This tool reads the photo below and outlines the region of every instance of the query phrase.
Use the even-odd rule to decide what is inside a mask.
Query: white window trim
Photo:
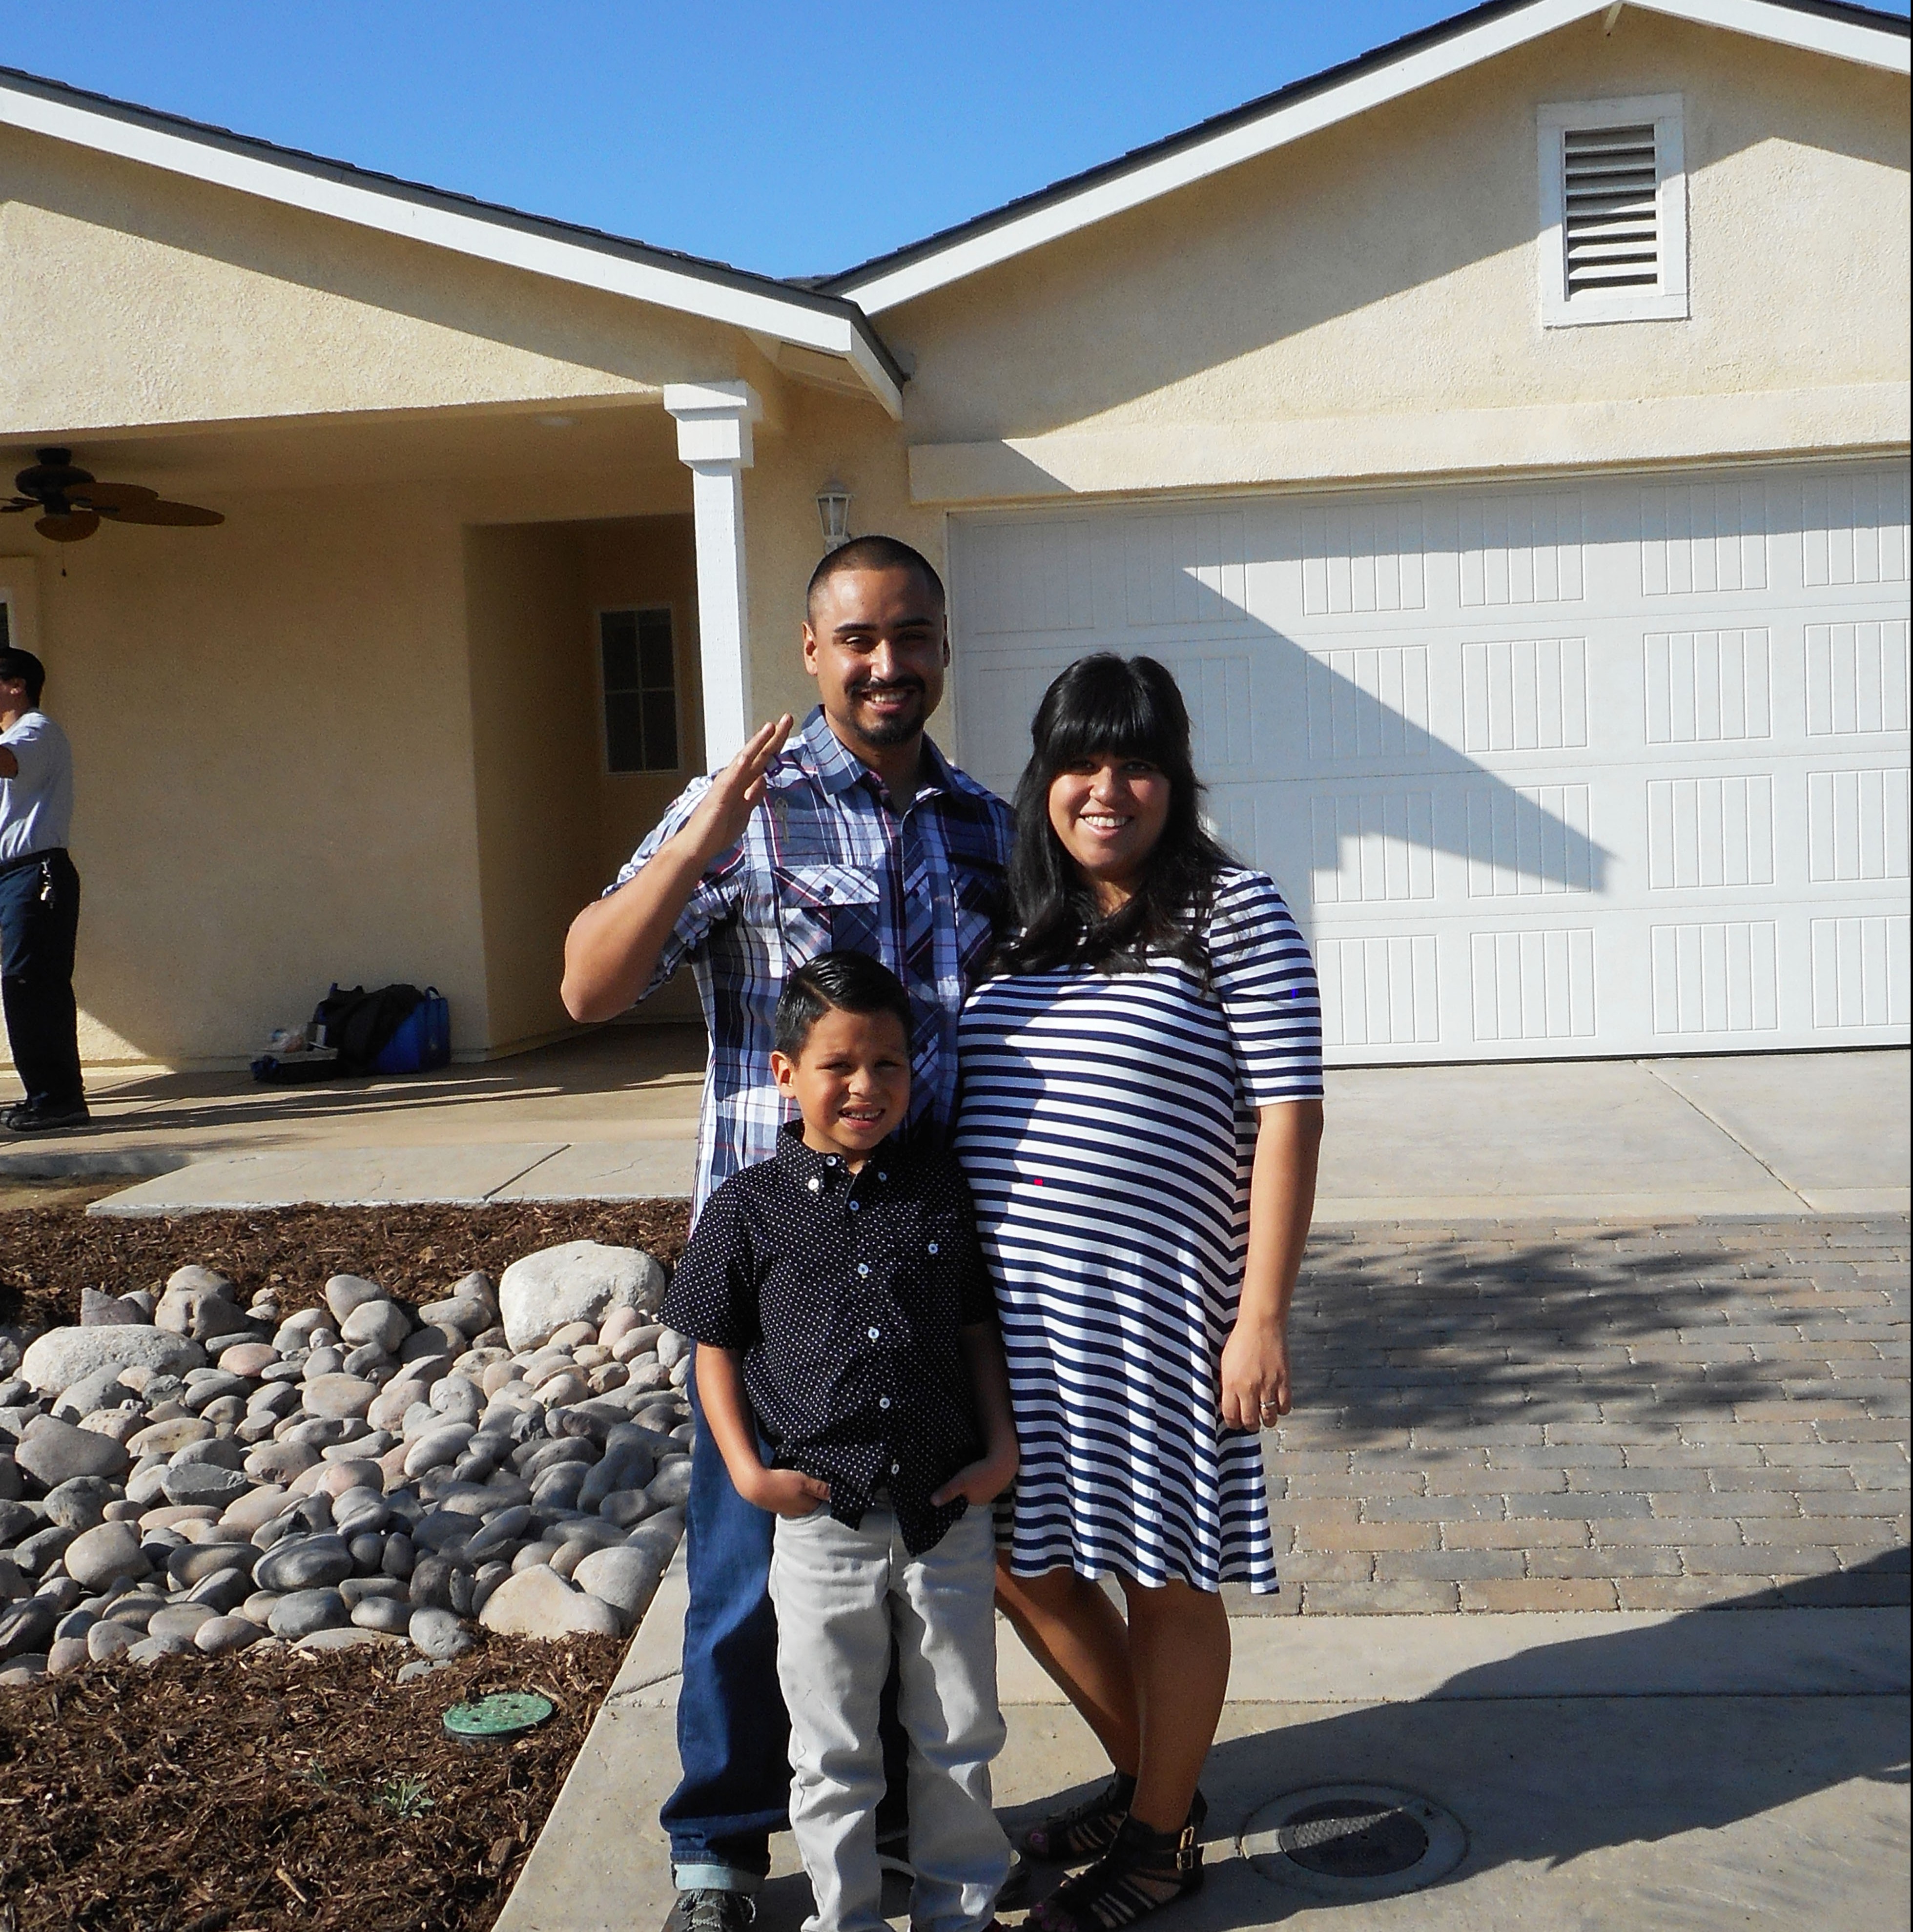
[[[7,604],[8,614],[8,638],[12,646],[38,653],[37,562],[31,556],[0,556],[0,602]]]
[[[1540,201],[1539,260],[1541,317],[1543,327],[1555,328],[1644,320],[1686,320],[1690,316],[1687,185],[1683,138],[1683,98],[1675,94],[1541,105],[1537,110],[1537,148]],[[1652,123],[1655,134],[1660,280],[1654,291],[1568,298],[1564,238],[1564,146],[1566,132],[1639,124]]]
[[[599,702],[597,724],[602,776],[611,780],[643,779],[682,775],[685,770],[685,710],[678,614],[674,602],[653,600],[637,603],[618,603],[593,608],[592,646]],[[640,614],[663,611],[672,623],[673,698],[679,762],[673,766],[619,770],[611,767],[608,724],[608,694],[604,681],[601,620],[608,614]]]

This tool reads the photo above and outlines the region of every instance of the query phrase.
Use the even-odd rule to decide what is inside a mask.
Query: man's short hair
[[[20,680],[25,684],[28,706],[37,708],[45,684],[45,670],[41,661],[31,652],[16,647],[0,647],[0,680]]]
[[[907,1048],[913,1028],[907,992],[898,977],[874,956],[851,950],[822,953],[790,975],[781,991],[774,1020],[774,1044],[777,1051],[793,1061],[800,1057],[816,1023],[828,1010],[862,1015],[889,1012],[899,1021]]]
[[[812,616],[817,599],[823,586],[842,573],[855,571],[877,571],[904,568],[914,572],[941,608],[947,603],[942,578],[928,559],[913,547],[899,539],[886,535],[874,533],[855,538],[826,554],[813,571],[806,591],[806,616]]]

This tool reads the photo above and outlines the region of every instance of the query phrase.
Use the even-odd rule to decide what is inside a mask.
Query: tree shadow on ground
[[[1731,1414],[1738,1404],[1779,1397],[1829,1375],[1824,1361],[1777,1359],[1774,1344],[1811,1340],[1820,1324],[1906,1320],[1878,1305],[1884,1280],[1861,1280],[1852,1264],[1870,1250],[1831,1250],[1813,1228],[1719,1220],[1539,1238],[1513,1226],[1471,1234],[1318,1234],[1312,1240],[1291,1318],[1297,1413],[1278,1438],[1282,1447],[1319,1444],[1323,1431],[1345,1432],[1349,1444],[1412,1429],[1477,1445],[1495,1426],[1659,1419],[1669,1426]],[[1881,1360],[1879,1378],[1827,1390],[1850,1400],[1905,1388],[1900,1364]],[[1877,1258],[1900,1268],[1904,1295],[1903,1250],[1882,1235]]]

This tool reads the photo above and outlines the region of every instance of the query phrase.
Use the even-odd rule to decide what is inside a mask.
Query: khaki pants
[[[856,1530],[835,1520],[826,1509],[776,1522],[769,1582],[778,1625],[778,1672],[790,1717],[791,1825],[816,1902],[805,1932],[884,1932],[874,1816],[885,1784],[877,1714],[894,1637],[899,1659],[899,1714],[909,1740],[910,1857],[916,1874],[910,1913],[915,1932],[977,1932],[988,1922],[1009,1864],[1009,1844],[992,1811],[989,1766],[1006,1738],[996,1689],[993,1532],[991,1511],[973,1507],[932,1550],[911,1557],[889,1509],[873,1507]]]

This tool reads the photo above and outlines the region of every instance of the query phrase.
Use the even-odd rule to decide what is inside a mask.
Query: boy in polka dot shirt
[[[778,1672],[791,1718],[791,1824],[816,1902],[805,1932],[884,1932],[874,1814],[886,1786],[877,1714],[894,1641],[898,1658],[900,1717],[908,1736],[914,1932],[983,1932],[1009,1864],[1009,1844],[991,1810],[989,1766],[1004,1741],[995,1679],[992,1502],[1015,1478],[1018,1459],[993,1292],[962,1175],[949,1156],[904,1146],[895,1136],[909,1114],[910,1007],[901,982],[868,954],[823,954],[790,976],[778,1006],[772,1067],[780,1091],[799,1109],[770,1160],[738,1172],[714,1194],[699,1218],[665,1302],[664,1320],[697,1341],[697,1388],[707,1424],[739,1496],[777,1516],[769,1580],[778,1626]]]

